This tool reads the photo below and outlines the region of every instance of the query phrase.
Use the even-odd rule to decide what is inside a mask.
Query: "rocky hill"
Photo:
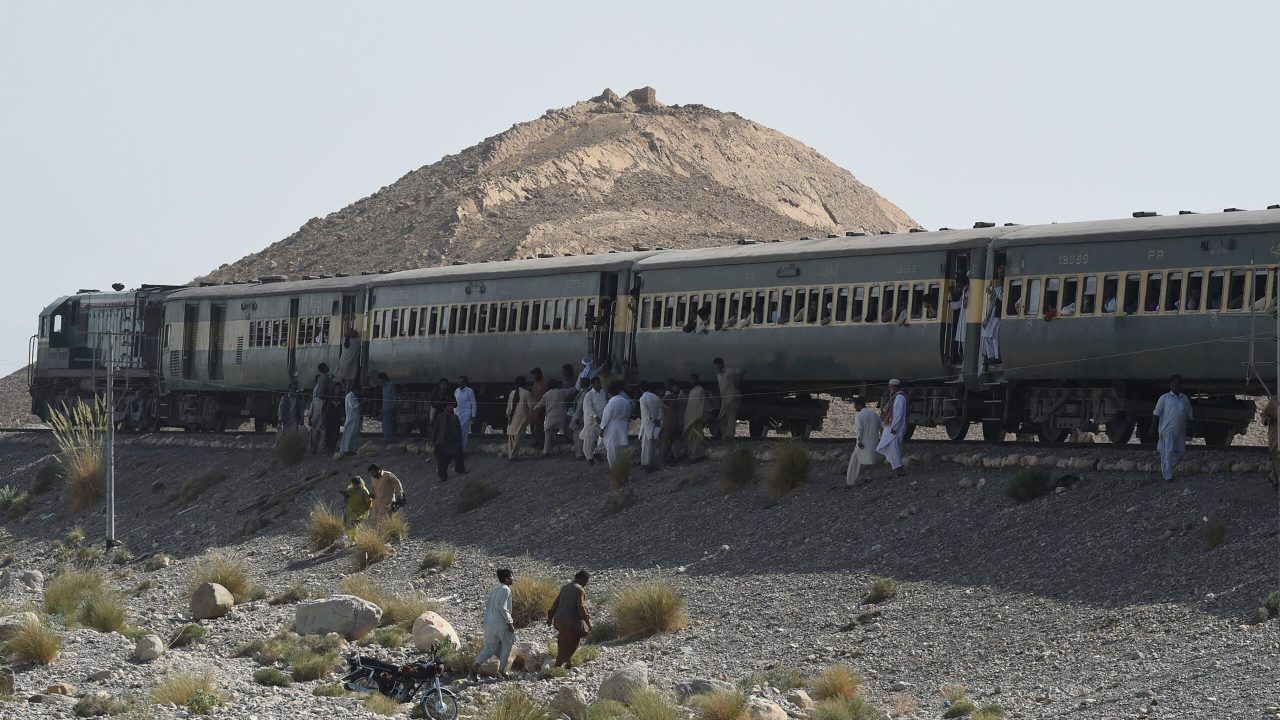
[[[420,267],[450,262],[629,249],[634,245],[685,247],[723,244],[743,237],[769,239],[849,231],[904,231],[916,225],[907,214],[807,145],[735,114],[696,105],[665,106],[648,87],[620,97],[609,90],[594,98],[517,125],[470,148],[412,172],[375,193],[325,217],[311,219],[295,233],[260,252],[219,268],[205,280],[251,279],[259,276]]]

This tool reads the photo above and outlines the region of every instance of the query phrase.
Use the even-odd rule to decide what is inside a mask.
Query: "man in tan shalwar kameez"
[[[373,501],[371,513],[371,518],[374,523],[391,513],[391,506],[393,502],[404,499],[405,495],[403,485],[396,475],[380,468],[378,464],[371,464],[368,469],[372,477],[372,487]]]

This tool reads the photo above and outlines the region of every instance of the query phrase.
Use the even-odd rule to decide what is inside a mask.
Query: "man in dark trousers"
[[[454,412],[452,402],[444,402],[438,409],[432,425],[432,437],[439,481],[444,482],[448,480],[448,469],[450,462],[454,462],[456,471],[460,474],[466,473],[462,441],[462,431],[460,421]]]
[[[555,602],[548,612],[547,622],[556,629],[558,634],[556,667],[571,667],[571,659],[583,639],[591,632],[592,626],[585,604],[585,586],[589,583],[590,574],[584,570],[579,570],[574,577],[574,581],[563,586]]]

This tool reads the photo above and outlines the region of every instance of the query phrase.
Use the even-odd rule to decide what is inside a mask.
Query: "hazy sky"
[[[737,2],[554,3],[78,2],[0,0],[0,245],[3,249],[0,373],[23,366],[38,310],[59,294],[113,283],[180,283],[286,236],[309,219],[333,211],[420,167],[539,114],[612,89],[620,93],[648,84],[669,104],[698,103],[735,112],[798,138],[855,174],[928,227],[963,226],[978,220],[1034,222],[1125,216],[1135,210],[1257,208],[1280,201],[1280,56],[1275,43],[1278,2]]]

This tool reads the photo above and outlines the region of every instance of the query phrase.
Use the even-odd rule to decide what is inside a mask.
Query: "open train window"
[[[1008,284],[1008,289],[1005,300],[1006,306],[1004,316],[1012,318],[1021,316],[1022,310],[1023,280],[1010,280]]]
[[[527,332],[530,326],[529,323],[531,307],[531,303],[527,301],[522,301],[519,305],[519,313],[516,312],[516,306],[513,305],[510,323],[512,332]]]
[[[689,316],[689,296],[685,295],[681,295],[677,297],[676,306],[676,326],[682,327],[688,322]]]
[[[823,324],[829,324],[834,319],[833,314],[835,310],[835,289],[831,287],[823,288],[819,321]]]
[[[1042,290],[1043,281],[1039,278],[1032,278],[1027,281],[1026,305],[1025,310],[1025,317],[1032,318],[1039,316],[1041,310]]]
[[[663,316],[662,327],[667,328],[674,327],[675,311],[675,296],[666,296],[664,299]]]
[[[1112,314],[1116,312],[1119,305],[1118,295],[1119,289],[1119,278],[1115,275],[1105,275],[1103,281],[1101,312],[1105,314]]]
[[[728,305],[726,315],[726,324],[732,326],[736,326],[740,314],[741,298],[741,293],[737,292],[730,292],[728,300]]]
[[[1161,292],[1163,280],[1163,274],[1159,272],[1148,272],[1146,282],[1146,292],[1144,298],[1143,311],[1147,313],[1153,313],[1158,312],[1161,308]]]
[[[838,288],[835,309],[835,318],[837,322],[848,322],[849,296],[849,288],[846,286]]]
[[[778,313],[777,320],[778,324],[786,324],[790,322],[792,315],[792,306],[793,290],[789,288],[782,291],[782,298]]]
[[[408,318],[405,329],[405,335],[412,336],[416,336],[417,334],[419,312],[417,308],[412,308],[408,310]]]
[[[880,316],[878,321],[886,323],[892,322],[894,318],[894,313],[896,293],[894,285],[885,285],[883,287]]]
[[[1269,279],[1271,272],[1264,270],[1255,270],[1253,274],[1251,293],[1251,298],[1250,309],[1254,311],[1261,311],[1266,310],[1269,305],[1268,301],[1269,293]]]
[[[866,287],[861,285],[854,287],[852,291],[853,295],[850,311],[849,320],[856,323],[863,322],[863,316]]]
[[[768,308],[767,296],[764,291],[757,291],[755,295],[755,299],[753,307],[753,321],[758,324],[765,321],[767,306]]]
[[[531,305],[529,327],[529,331],[534,332],[538,331],[542,323],[542,319],[546,310],[542,301],[538,300],[534,300]]]
[[[1233,270],[1230,272],[1227,296],[1227,309],[1235,311],[1243,309],[1247,272],[1244,270]]]
[[[501,333],[505,333],[510,331],[510,319],[514,314],[511,304],[505,303],[500,303],[497,309],[497,330]]]
[[[1125,275],[1123,301],[1123,310],[1125,315],[1134,314],[1139,310],[1140,306],[1141,276],[1135,272]]]
[[[639,320],[641,329],[646,329],[650,328],[651,315],[653,299],[645,296],[641,301],[641,306]]]
[[[1220,310],[1223,304],[1222,297],[1225,284],[1225,271],[1217,270],[1219,271],[1211,271],[1208,281],[1208,289],[1205,294],[1205,309],[1212,311]]]
[[[768,295],[767,318],[767,322],[771,323],[775,323],[780,319],[779,306],[779,290],[771,290]]]
[[[479,304],[473,311],[473,315],[475,322],[472,331],[480,333],[487,333],[489,322],[489,304]]]
[[[1163,306],[1163,310],[1167,312],[1176,312],[1182,307],[1183,273],[1179,272],[1170,272],[1168,276],[1168,280],[1165,287],[1165,297]]]
[[[649,309],[649,326],[653,329],[662,329],[662,304],[663,298],[659,296],[652,297],[652,305]]]
[[[867,309],[865,317],[865,321],[869,323],[879,322],[881,286],[875,285],[869,287],[869,296],[867,302]]]
[[[390,337],[396,337],[399,335],[400,321],[400,309],[393,309],[391,312],[390,331],[387,336]]]
[[[939,315],[939,302],[941,295],[941,285],[938,283],[929,283],[924,296],[924,316],[926,320],[938,319]]]
[[[372,334],[372,338],[380,338],[382,335],[383,319],[384,311],[377,311],[373,314],[374,320]]]
[[[752,322],[755,311],[759,304],[755,302],[755,295],[750,292],[743,292],[737,318],[739,327],[748,325]]]
[[[1186,283],[1186,287],[1184,307],[1186,312],[1198,312],[1203,309],[1203,295],[1204,273],[1200,271],[1196,271],[1188,273],[1188,278]]]
[[[727,298],[726,293],[722,292],[716,294],[714,310],[714,318],[713,327],[717,329],[722,328],[724,324],[727,305]]]
[[[279,345],[283,347],[288,345],[289,339],[290,322],[286,320],[287,321],[281,321],[281,326],[279,338]]]
[[[1043,307],[1045,312],[1053,311],[1057,312],[1060,307],[1059,303],[1061,286],[1059,277],[1051,277],[1046,279],[1045,286]]]
[[[1079,307],[1079,278],[1074,276],[1063,278],[1062,293],[1060,300],[1061,304],[1059,314],[1065,316],[1071,316],[1077,314]]]
[[[794,300],[792,306],[792,311],[790,315],[790,322],[795,323],[804,323],[806,320],[806,290],[802,288],[797,288],[795,292]]]
[[[1093,315],[1096,310],[1097,285],[1098,279],[1096,275],[1088,275],[1083,278],[1083,283],[1082,294],[1080,302],[1080,315]]]
[[[924,316],[924,284],[914,284],[911,290],[911,298],[910,319],[922,319]]]
[[[488,331],[491,333],[498,332],[500,310],[504,305],[497,303],[491,303],[489,306],[489,310]]]

